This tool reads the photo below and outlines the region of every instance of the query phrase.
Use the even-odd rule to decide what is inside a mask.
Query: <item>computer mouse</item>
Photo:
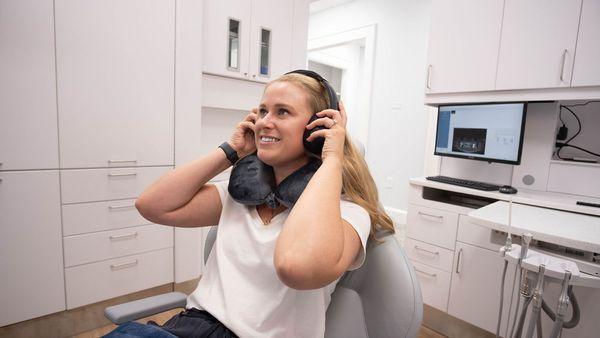
[[[508,194],[514,194],[518,192],[518,190],[517,189],[513,187],[508,185],[504,185],[499,188],[499,192],[501,193]]]

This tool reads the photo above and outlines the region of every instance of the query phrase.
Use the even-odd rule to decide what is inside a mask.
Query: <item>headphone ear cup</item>
[[[305,128],[303,138],[303,142],[305,149],[312,153],[316,155],[321,155],[325,139],[322,137],[317,137],[311,141],[307,141],[307,138],[314,132],[319,130],[326,129],[324,126],[318,126],[310,130],[306,129]],[[315,113],[310,119],[307,124],[309,124],[319,118]]]

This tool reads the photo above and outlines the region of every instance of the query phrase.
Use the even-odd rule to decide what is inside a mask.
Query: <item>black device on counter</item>
[[[519,191],[517,189],[513,187],[508,185],[504,185],[499,188],[499,192],[501,193],[508,194],[515,194]]]

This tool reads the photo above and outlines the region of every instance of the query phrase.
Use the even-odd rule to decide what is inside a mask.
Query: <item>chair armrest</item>
[[[179,308],[185,308],[187,296],[180,292],[172,292],[168,293],[129,302],[108,307],[104,311],[105,317],[112,321],[113,323],[118,324],[139,319],[172,309]]]

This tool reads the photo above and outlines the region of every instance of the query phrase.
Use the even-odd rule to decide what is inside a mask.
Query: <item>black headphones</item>
[[[329,109],[339,110],[339,103],[337,95],[333,87],[329,84],[327,80],[315,72],[310,70],[299,69],[287,73],[284,75],[295,73],[310,77],[318,81],[326,90],[329,100]],[[322,126],[318,126],[310,130],[305,129],[303,137],[303,142],[305,149],[314,154],[321,155],[322,150],[325,139],[322,137],[315,138],[312,142],[306,141],[312,132],[326,128]],[[316,113],[311,116],[308,124],[319,118]]]

